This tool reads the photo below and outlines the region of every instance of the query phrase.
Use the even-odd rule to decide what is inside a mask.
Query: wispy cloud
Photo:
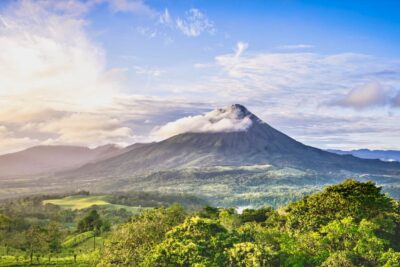
[[[159,16],[159,23],[163,24],[164,25],[171,25],[173,22],[173,20],[170,14],[168,9],[166,8],[163,13],[162,12]]]
[[[292,50],[301,49],[309,49],[314,48],[314,46],[309,44],[296,44],[292,45],[284,45],[277,47],[280,49]]]
[[[166,7],[163,12],[158,12],[157,19],[153,21],[153,25],[141,26],[137,27],[137,31],[144,36],[151,38],[159,37],[163,39],[165,44],[169,44],[172,43],[174,33],[177,32],[183,34],[188,37],[197,37],[203,34],[203,33],[214,34],[216,30],[213,22],[209,19],[205,13],[196,8],[192,8],[186,11],[183,16],[173,16]]]
[[[248,43],[242,42],[238,42],[236,45],[235,53],[235,57],[240,57],[243,53],[248,47]]]
[[[207,18],[207,16],[198,9],[194,8],[188,10],[183,18],[176,18],[176,27],[185,35],[191,37],[196,37],[205,32],[212,34],[215,32],[214,23]]]
[[[353,108],[358,109],[362,109],[379,106],[383,106],[389,103],[389,98],[388,93],[379,82],[374,81],[365,84],[361,86],[355,88],[351,90],[346,94],[342,96],[338,97],[338,99],[332,101],[331,104],[340,106]]]

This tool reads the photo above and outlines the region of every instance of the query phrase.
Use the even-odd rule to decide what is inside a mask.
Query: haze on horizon
[[[111,143],[126,145],[160,138],[159,129],[169,129],[164,137],[195,127],[187,122],[204,123],[203,117],[197,116],[216,108],[236,103],[242,104],[263,120],[281,131],[306,144],[322,148],[354,149],[359,148],[382,149],[400,149],[400,17],[397,13],[400,4],[395,1],[336,1],[332,3],[321,1],[167,1],[112,0],[16,1],[0,1],[0,155],[36,145],[54,144],[96,146]]]

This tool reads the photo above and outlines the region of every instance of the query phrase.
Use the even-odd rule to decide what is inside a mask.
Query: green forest
[[[108,197],[91,197],[88,192],[81,192],[75,196],[37,196],[5,201],[0,205],[0,266],[190,266],[300,266],[376,266],[393,267],[400,266],[400,202],[383,193],[375,183],[346,180],[339,184],[328,186],[320,191],[291,202],[284,206],[274,208],[267,206],[256,209],[245,209],[239,214],[235,208],[219,208],[206,205],[203,201],[187,195],[166,195],[143,193],[132,195],[115,195]],[[73,199],[81,200],[81,205],[70,204]],[[86,207],[92,200],[93,206]],[[68,205],[75,205],[72,210]]]

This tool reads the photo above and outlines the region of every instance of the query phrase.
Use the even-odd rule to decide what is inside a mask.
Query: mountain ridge
[[[341,155],[352,155],[356,157],[367,159],[379,159],[383,161],[396,161],[400,162],[400,151],[396,150],[375,150],[365,149],[345,150],[341,150],[329,149],[326,151],[333,153],[335,153]]]
[[[101,146],[95,148],[91,148],[80,146],[52,145],[43,145],[31,147],[21,151],[0,155],[0,177],[9,177],[20,176],[37,175],[52,172],[57,172],[69,169],[73,169],[91,162],[111,158],[124,151],[123,148],[111,144],[107,145]]]

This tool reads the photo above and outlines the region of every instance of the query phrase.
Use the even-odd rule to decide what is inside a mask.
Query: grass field
[[[85,196],[73,195],[75,196],[70,196],[60,199],[54,199],[44,200],[42,204],[50,204],[57,205],[63,208],[67,209],[78,210],[88,208],[96,205],[99,206],[104,206],[108,208],[115,209],[120,209],[122,208],[134,213],[138,212],[143,208],[139,207],[135,207],[122,205],[112,204],[107,201],[107,196],[103,195],[97,196]]]

